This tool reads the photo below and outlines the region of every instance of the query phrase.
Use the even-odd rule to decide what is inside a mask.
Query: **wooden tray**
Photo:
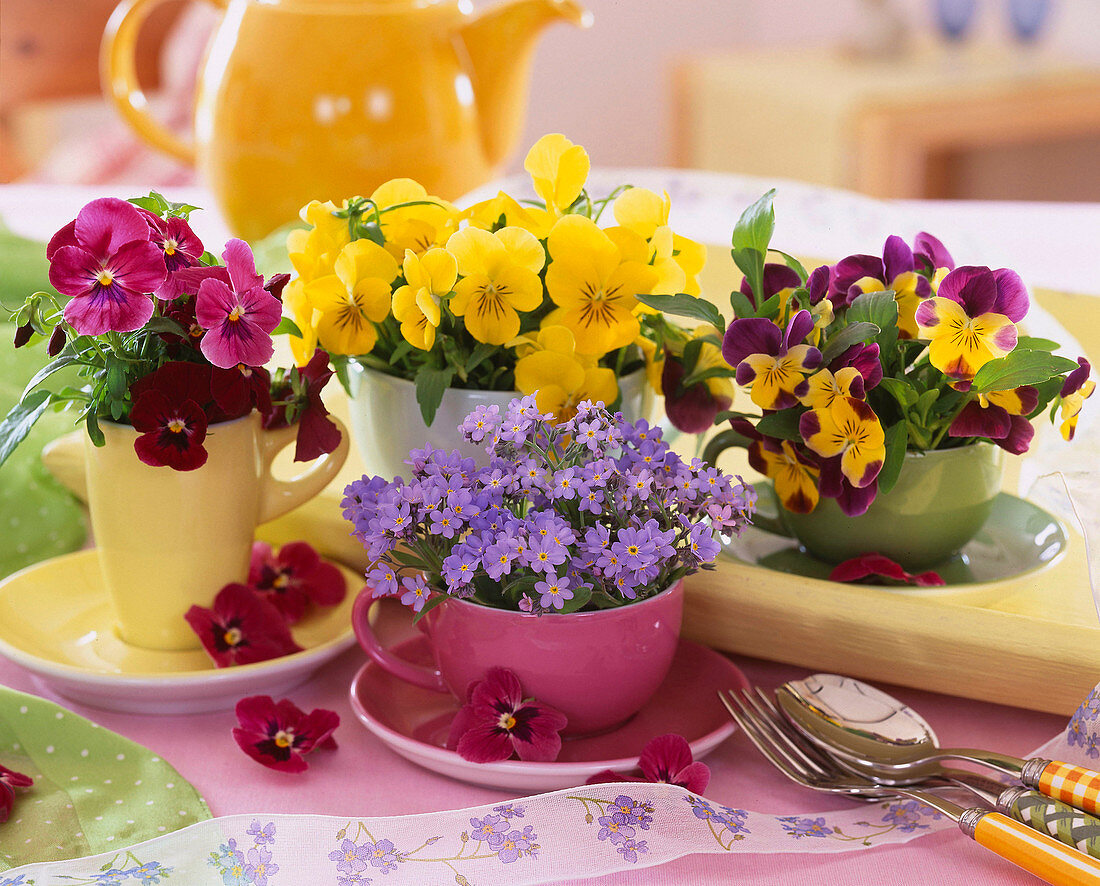
[[[1057,562],[1016,579],[958,586],[954,589],[891,589],[841,584],[787,574],[721,557],[718,571],[701,573],[687,579],[684,636],[723,650],[809,668],[1060,714],[1071,714],[1100,679],[1100,625],[1089,588],[1083,538],[1067,527],[1067,551]]]

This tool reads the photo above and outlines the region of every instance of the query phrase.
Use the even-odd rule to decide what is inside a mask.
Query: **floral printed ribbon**
[[[410,816],[352,819],[312,815],[236,815],[209,820],[117,852],[63,862],[28,865],[0,875],[0,886],[133,886],[177,882],[191,885],[280,886],[284,884],[420,886],[431,883],[526,886],[658,865],[692,853],[765,852],[842,852],[902,842],[954,825],[950,820],[912,800],[889,800],[824,814],[777,816],[724,806],[668,784],[598,784],[548,793],[507,804]],[[1044,754],[1088,766],[1100,758],[1100,689],[1098,685],[1077,711],[1065,733],[1042,749]]]

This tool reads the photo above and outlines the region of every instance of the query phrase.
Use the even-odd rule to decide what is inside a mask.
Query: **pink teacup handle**
[[[383,647],[374,633],[370,623],[369,610],[374,601],[371,590],[368,586],[360,592],[353,606],[352,623],[354,631],[360,645],[372,660],[385,671],[398,678],[419,687],[443,693],[449,693],[440,671],[412,664],[398,657]]]

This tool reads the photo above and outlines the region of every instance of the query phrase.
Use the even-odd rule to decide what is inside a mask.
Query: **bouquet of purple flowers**
[[[513,400],[503,416],[497,406],[481,406],[467,417],[460,429],[467,441],[484,444],[490,458],[484,468],[456,452],[428,448],[411,452],[412,480],[363,477],[347,487],[343,510],[375,564],[366,577],[376,597],[397,596],[420,615],[449,597],[469,599],[485,605],[535,613],[610,608],[653,596],[687,575],[708,567],[720,548],[716,535],[736,533],[747,523],[756,499],[753,489],[697,459],[687,465],[645,420],[631,424],[597,404],[582,402],[574,419],[559,423],[538,410],[534,395]]]

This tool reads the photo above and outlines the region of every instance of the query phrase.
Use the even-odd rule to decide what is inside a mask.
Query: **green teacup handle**
[[[757,528],[762,529],[770,533],[792,538],[792,534],[782,522],[779,517],[779,510],[782,506],[779,502],[771,483],[760,483],[755,486],[758,496],[756,507],[752,517],[752,525]]]

